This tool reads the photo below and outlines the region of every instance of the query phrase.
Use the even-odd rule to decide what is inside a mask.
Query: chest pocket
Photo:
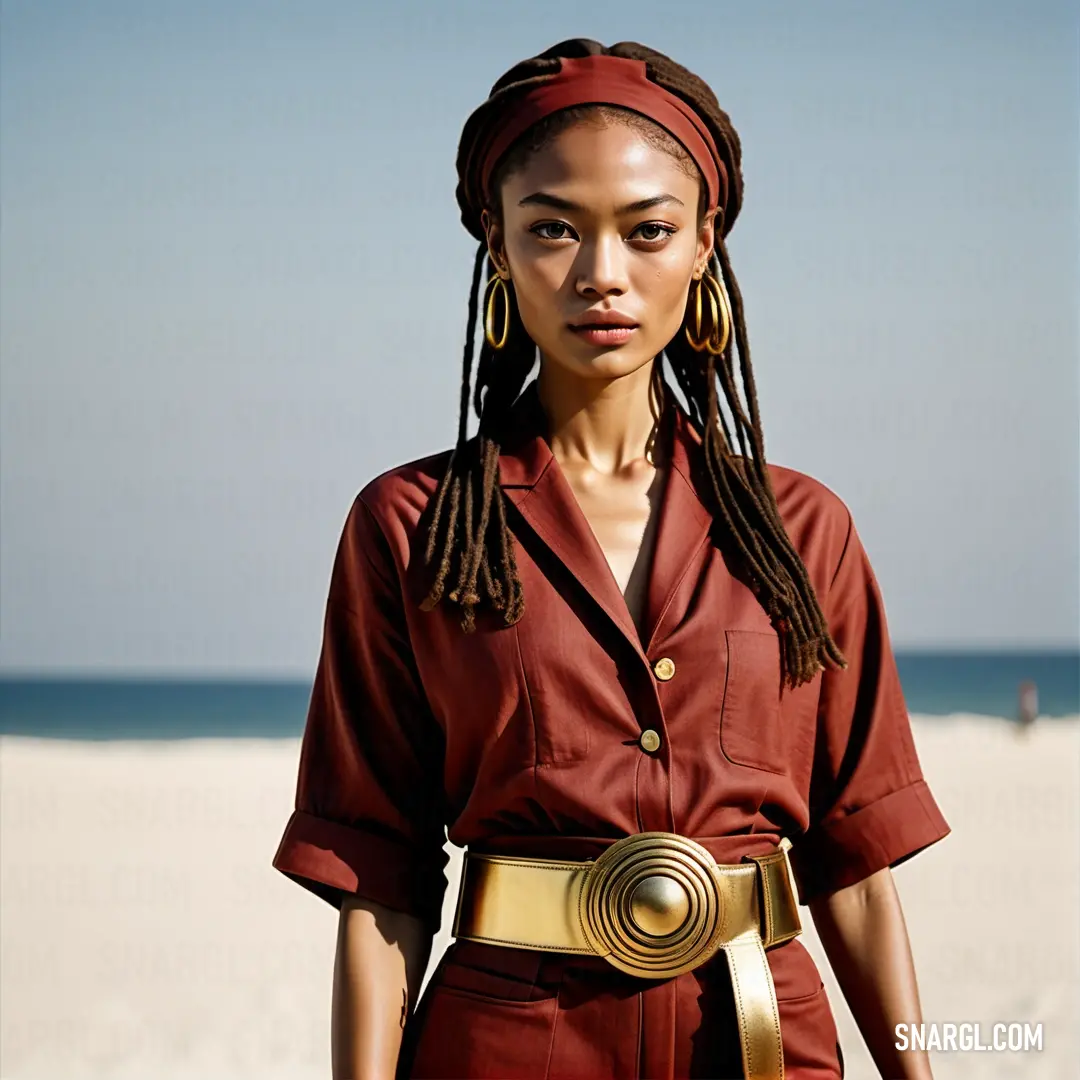
[[[590,729],[594,722],[598,697],[603,695],[603,683],[586,642],[579,641],[571,625],[550,626],[546,628],[526,614],[516,626],[519,655],[532,717],[535,745],[535,764],[539,766],[559,766],[583,760],[590,754]]]
[[[780,665],[779,638],[773,630],[729,630],[725,631],[727,654],[727,670],[720,724],[720,742],[723,753],[731,762],[773,772],[785,772],[785,743],[780,714]]]

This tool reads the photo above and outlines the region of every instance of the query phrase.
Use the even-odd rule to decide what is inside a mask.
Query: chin
[[[639,340],[616,346],[606,347],[593,346],[584,342],[568,329],[558,340],[550,343],[550,348],[541,347],[541,354],[550,357],[555,364],[566,371],[585,377],[616,378],[633,373],[658,354],[662,346],[652,346]]]
[[[614,379],[630,375],[648,363],[660,351],[645,353],[639,348],[632,353],[617,347],[605,350],[595,349],[569,357],[564,354],[546,353],[554,365],[570,374],[587,379]]]

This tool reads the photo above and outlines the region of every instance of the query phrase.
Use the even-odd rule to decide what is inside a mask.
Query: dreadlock
[[[669,58],[640,44],[625,42],[607,48],[589,39],[571,39],[514,66],[495,83],[487,100],[467,119],[459,145],[457,197],[464,225],[478,241],[469,301],[457,441],[437,491],[424,556],[435,577],[422,607],[428,611],[445,598],[461,607],[463,630],[473,632],[478,606],[501,612],[506,625],[515,623],[524,612],[524,599],[499,482],[500,427],[536,362],[537,348],[520,321],[514,290],[509,288],[510,334],[498,357],[486,340],[481,342],[472,407],[480,423],[475,437],[466,437],[481,283],[493,270],[480,217],[484,207],[479,178],[483,145],[519,94],[560,69],[560,59],[603,54],[644,61],[649,79],[686,101],[709,128],[729,177],[727,204],[718,208],[710,269],[727,290],[732,310],[732,336],[721,356],[696,353],[679,333],[655,360],[658,368],[666,357],[687,403],[690,422],[701,437],[712,512],[747,581],[777,629],[780,641],[782,681],[793,687],[811,680],[823,666],[846,667],[846,661],[830,634],[805,566],[782,525],[767,466],[741,295],[724,241],[740,211],[743,193],[740,139],[708,84]],[[639,114],[613,106],[589,104],[561,110],[540,121],[519,138],[498,163],[490,187],[497,202],[500,181],[574,122],[619,119],[668,152],[693,176],[698,170],[688,152],[663,128]],[[737,389],[734,356],[737,349],[745,406]],[[719,406],[718,383],[732,417],[730,423]]]

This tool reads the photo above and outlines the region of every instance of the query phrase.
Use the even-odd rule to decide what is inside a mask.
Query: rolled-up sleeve
[[[322,643],[301,745],[295,804],[272,862],[275,868],[339,909],[346,894],[354,894],[420,918],[437,929],[446,885],[445,824],[442,771],[445,738],[433,716],[416,669],[405,620],[400,576],[385,537],[361,494],[349,512],[336,553],[325,611]]]
[[[831,634],[849,663],[847,669],[823,671],[809,793],[809,826],[791,849],[791,861],[802,904],[853,884],[886,867],[894,867],[948,834],[950,830],[923,776],[889,636],[881,593],[866,553],[849,513],[846,543],[823,608]]]

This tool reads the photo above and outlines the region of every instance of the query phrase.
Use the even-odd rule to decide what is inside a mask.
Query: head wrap
[[[549,115],[563,109],[583,104],[606,104],[624,107],[643,115],[663,127],[685,148],[699,168],[707,186],[710,210],[726,204],[728,192],[728,175],[710,131],[692,106],[676,95],[649,79],[645,61],[607,55],[591,55],[580,58],[560,58],[560,69],[553,76],[536,80],[509,105],[484,146],[477,148],[481,192],[485,201],[491,200],[489,186],[492,173],[500,158],[526,130]]]

